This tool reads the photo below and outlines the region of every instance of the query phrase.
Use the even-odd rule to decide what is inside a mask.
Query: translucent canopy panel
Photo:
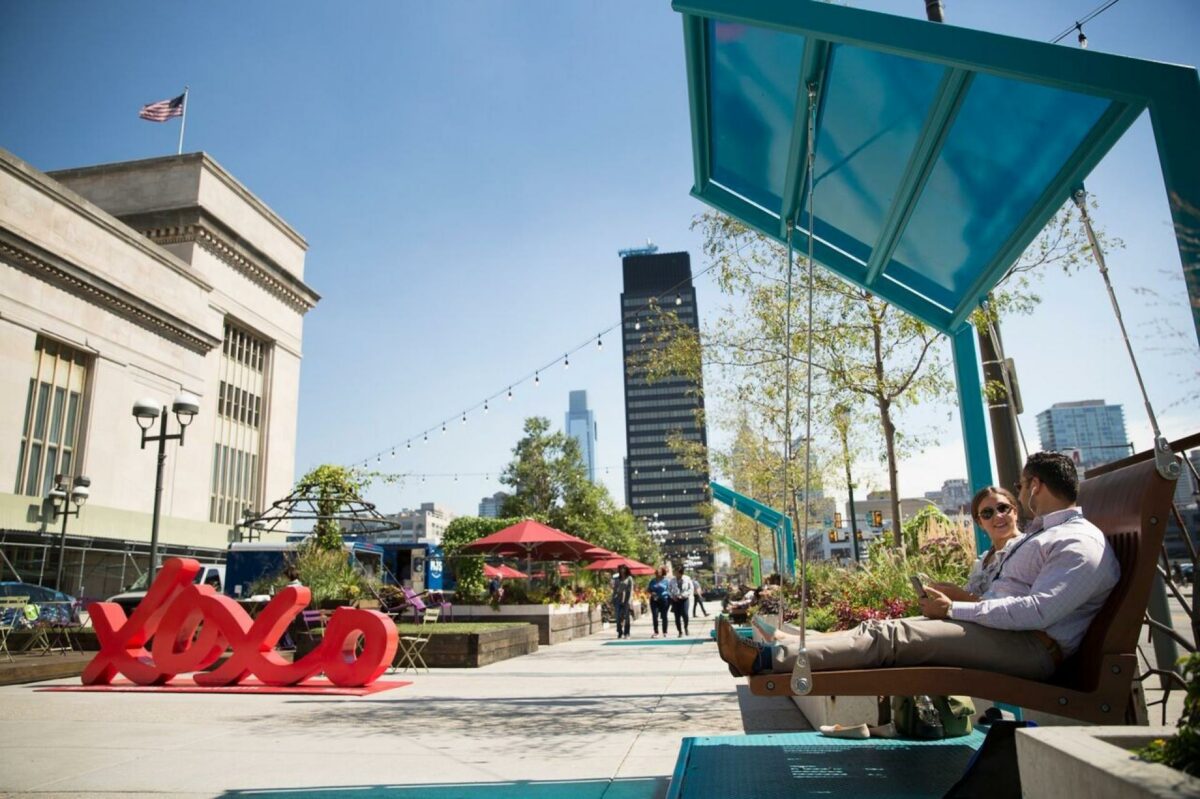
[[[1200,168],[1194,148],[1186,145],[1200,108],[1200,88],[1195,69],[1135,60],[804,0],[676,0],[685,22],[697,197],[775,239],[785,242],[790,219],[796,248],[807,249],[809,209],[813,212],[813,249],[818,262],[946,332],[955,331],[1139,114],[1150,108],[1168,188],[1200,208]],[[812,194],[808,195],[810,146],[813,155]],[[1180,252],[1186,268],[1197,256]]]

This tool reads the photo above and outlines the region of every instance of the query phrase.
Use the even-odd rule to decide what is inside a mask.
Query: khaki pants
[[[1055,671],[1052,655],[1032,632],[999,630],[968,622],[919,618],[865,621],[855,629],[833,634],[806,636],[806,648],[812,670],[847,670],[899,666],[953,666],[1005,673],[1028,679],[1045,680]],[[799,642],[788,640],[775,648],[773,655],[775,673],[791,672]]]

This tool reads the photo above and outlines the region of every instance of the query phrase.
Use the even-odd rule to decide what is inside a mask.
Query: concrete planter
[[[455,605],[454,609],[454,621],[503,621],[524,622],[538,627],[538,645],[552,645],[589,635],[601,629],[601,607],[584,604],[566,605],[501,605],[496,610],[487,605]]]
[[[1018,761],[1023,795],[1029,799],[1083,796],[1095,799],[1154,797],[1200,797],[1200,780],[1168,766],[1140,761],[1129,751],[1156,739],[1174,735],[1175,727],[1107,726],[1083,727],[1043,727],[1018,730],[1016,738]]]

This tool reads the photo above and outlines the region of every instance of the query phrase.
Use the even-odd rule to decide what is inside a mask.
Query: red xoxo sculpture
[[[176,558],[166,561],[145,597],[128,619],[119,604],[100,602],[88,606],[101,649],[81,675],[84,685],[109,684],[118,673],[140,685],[162,685],[179,673],[194,672],[197,685],[217,687],[238,684],[251,675],[270,686],[293,686],[322,671],[333,684],[346,687],[367,685],[377,679],[392,663],[397,647],[397,631],[391,620],[380,612],[342,607],[333,613],[320,646],[297,662],[287,662],[273,649],[291,622],[311,600],[307,587],[285,587],[253,621],[233,599],[215,593],[211,586],[192,584],[201,567],[196,560]],[[232,650],[228,659],[214,670],[205,672],[228,650]],[[363,644],[361,654],[355,655],[360,639]]]

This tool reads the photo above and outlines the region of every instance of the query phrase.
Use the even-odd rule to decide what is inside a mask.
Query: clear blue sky
[[[596,464],[620,501],[624,438],[619,340],[610,334],[599,352],[593,339],[619,318],[620,264],[616,251],[652,238],[664,251],[690,249],[695,272],[706,267],[689,221],[705,209],[688,195],[692,174],[681,22],[665,0],[369,3],[6,3],[0,10],[0,145],[43,170],[172,154],[179,122],[157,125],[137,119],[139,105],[192,89],[184,151],[206,150],[309,241],[306,280],[325,297],[305,321],[297,472],[324,461],[350,462],[399,443],[396,459],[384,454],[382,469],[451,475],[372,492],[385,511],[433,500],[472,514],[479,498],[500,488],[496,479],[527,415],[542,414],[561,426],[570,389],[586,389],[601,431]],[[1200,412],[1175,403],[1196,380],[1198,357],[1148,124],[1142,119],[1088,182],[1101,201],[1100,222],[1129,245],[1110,262],[1168,437],[1200,430]],[[1098,275],[1091,270],[1068,280],[1050,275],[1040,290],[1046,301],[1035,316],[1005,329],[1006,344],[1022,370],[1026,435],[1036,447],[1035,413],[1058,401],[1095,398],[1124,403],[1131,435],[1139,448],[1150,445],[1147,428]],[[1085,27],[1093,49],[1180,63],[1200,63],[1200,5],[1191,0],[1124,0]],[[1100,0],[948,1],[948,22],[1045,41],[1097,6]],[[944,442],[904,465],[903,493],[920,493],[964,472],[957,421],[933,412],[914,415],[909,424],[940,432]],[[421,445],[419,434],[519,380],[512,403],[500,398]],[[853,6],[923,18],[923,0],[850,2]],[[1147,323],[1156,316],[1183,332],[1176,349],[1164,347]],[[531,372],[590,339],[590,346],[531,385]],[[700,315],[721,301],[710,281],[698,282]],[[1164,294],[1163,305],[1151,308],[1136,286]],[[1047,330],[1062,349],[1047,351]]]

